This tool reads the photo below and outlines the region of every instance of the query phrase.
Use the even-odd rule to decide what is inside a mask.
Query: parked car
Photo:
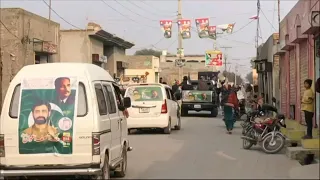
[[[55,176],[70,175],[84,175],[96,179],[109,179],[110,171],[114,171],[115,175],[122,177],[126,175],[127,159],[127,151],[131,150],[127,136],[127,121],[122,112],[131,105],[130,98],[121,98],[121,93],[119,88],[107,71],[95,65],[79,63],[50,63],[25,66],[21,69],[10,83],[3,105],[0,122],[0,175],[6,178],[24,176]]]
[[[170,134],[172,129],[180,130],[181,126],[180,111],[179,105],[176,100],[174,96],[170,86],[164,84],[154,83],[149,84],[132,84],[128,86],[126,90],[125,97],[131,97],[132,106],[128,110],[129,114],[128,121],[128,125],[129,133],[134,129],[163,129],[163,133]]]

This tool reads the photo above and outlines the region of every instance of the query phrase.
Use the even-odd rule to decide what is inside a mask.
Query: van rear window
[[[78,117],[82,117],[86,115],[88,111],[88,106],[87,102],[86,91],[84,86],[83,83],[79,83],[78,96],[77,115]],[[15,88],[13,94],[10,105],[9,110],[9,116],[12,118],[18,118],[19,105],[20,97],[21,90],[20,89],[21,85],[19,83]]]
[[[131,101],[162,101],[163,99],[162,89],[160,87],[154,86],[138,86],[134,87],[131,87],[127,88],[126,95],[124,96],[132,98],[131,99]]]

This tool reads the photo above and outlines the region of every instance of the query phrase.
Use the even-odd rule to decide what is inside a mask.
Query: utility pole
[[[257,0],[257,18],[258,16],[257,20],[256,35],[256,60],[259,60],[259,31],[260,23],[259,25],[260,21],[260,0]],[[259,74],[258,77],[258,86],[259,91],[258,91],[259,93],[262,92],[262,88],[263,89],[259,84],[262,83],[263,83],[262,78]]]
[[[49,21],[48,26],[48,30],[50,33],[51,19],[51,0],[49,0],[49,19],[48,17]]]
[[[227,49],[231,49],[233,47],[220,47],[224,49],[225,49],[224,58],[225,71],[227,71]]]
[[[278,21],[279,35],[279,41],[280,39],[280,21],[281,23],[280,16],[280,0],[278,0]]]
[[[182,81],[183,75],[183,66],[181,54],[183,52],[181,52],[183,44],[182,43],[182,36],[180,32],[178,32],[178,46],[179,52],[178,56],[179,60],[180,63],[178,63],[179,67],[179,79],[180,77]],[[178,0],[178,15],[177,19],[180,20],[182,19],[182,0]]]

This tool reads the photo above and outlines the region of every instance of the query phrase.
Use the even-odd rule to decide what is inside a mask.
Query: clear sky
[[[127,50],[127,54],[132,54],[137,50],[143,48],[153,48],[159,50],[167,50],[172,53],[176,53],[176,49],[178,45],[177,38],[177,25],[173,24],[173,34],[171,39],[164,39],[159,24],[159,20],[164,19],[176,20],[178,0],[91,0],[52,0],[52,9],[64,19],[70,23],[68,24],[54,13],[52,13],[52,19],[61,24],[61,29],[75,29],[71,24],[80,28],[85,28],[87,23],[90,21],[100,24],[107,31],[136,44],[131,50]],[[240,67],[240,72],[246,73],[249,69],[249,65],[250,57],[255,56],[256,21],[251,22],[248,26],[244,26],[250,22],[250,17],[256,15],[256,0],[250,0],[244,1],[238,0],[182,0],[182,14],[183,18],[192,20],[192,26],[195,27],[194,19],[199,18],[210,17],[210,25],[226,24],[235,22],[234,34],[218,38],[217,43],[218,47],[224,46],[233,47],[228,52],[232,70],[235,66],[234,62],[248,65],[245,67]],[[266,41],[271,34],[278,31],[277,4],[277,0],[261,0],[261,8],[263,13],[260,15],[261,33],[260,43]],[[19,7],[27,10],[44,17],[48,17],[49,11],[48,6],[41,0],[1,0],[1,8],[15,7]],[[208,39],[200,39],[193,30],[192,38],[183,41],[185,54],[204,54],[204,51],[213,48],[213,41]],[[290,10],[296,4],[297,0],[281,0],[281,20]],[[47,4],[50,1],[46,0]]]

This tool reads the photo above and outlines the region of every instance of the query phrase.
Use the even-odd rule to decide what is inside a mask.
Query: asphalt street
[[[128,154],[128,169],[126,179],[168,179],[172,178],[176,179],[181,178],[191,179],[228,178],[285,178],[289,178],[289,171],[298,166],[297,162],[288,159],[283,152],[279,154],[269,155],[262,152],[258,146],[254,147],[250,150],[246,150],[242,149],[241,126],[237,123],[232,135],[227,134],[221,117],[217,118],[201,117],[182,117],[182,129],[179,131],[174,131],[169,135],[162,134],[158,132],[139,132],[129,136],[130,145],[135,149]]]

